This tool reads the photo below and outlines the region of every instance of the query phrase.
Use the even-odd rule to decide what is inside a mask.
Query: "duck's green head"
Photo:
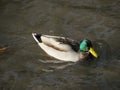
[[[80,47],[78,48],[80,48],[80,52],[90,52],[93,56],[97,58],[98,56],[98,55],[94,50],[92,46],[92,44],[90,40],[85,39],[80,43]]]

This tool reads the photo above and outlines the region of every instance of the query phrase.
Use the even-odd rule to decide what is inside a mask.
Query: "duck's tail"
[[[42,43],[41,36],[43,34],[32,33],[33,38],[34,38],[37,43]]]

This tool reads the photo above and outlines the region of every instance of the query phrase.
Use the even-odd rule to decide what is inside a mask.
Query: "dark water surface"
[[[0,47],[7,46],[8,50],[5,52],[0,52],[0,90],[120,90],[120,0],[0,0]],[[96,43],[94,46],[101,57],[92,61],[79,62],[75,63],[67,62],[62,62],[55,60],[52,58],[47,56],[39,47],[32,38],[31,33],[33,32],[43,33],[45,34],[56,35],[68,37],[73,39],[80,40],[84,38],[88,38]]]

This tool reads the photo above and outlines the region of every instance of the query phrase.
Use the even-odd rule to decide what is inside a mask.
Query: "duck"
[[[5,52],[7,49],[7,47],[0,47],[0,52]]]
[[[46,35],[42,34],[32,33],[32,35],[34,39],[41,48],[44,51],[50,56],[55,58],[59,60],[65,61],[76,62],[84,59],[89,56],[90,53],[93,57],[98,58],[98,54],[97,53],[94,49],[92,45],[92,42],[91,41],[87,39],[83,39],[83,40],[79,42],[75,40],[69,38],[58,36]]]

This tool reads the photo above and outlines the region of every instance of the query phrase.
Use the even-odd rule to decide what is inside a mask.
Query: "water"
[[[120,42],[119,38],[120,30],[120,0],[58,0],[0,0],[0,47],[8,46],[8,50],[5,52],[0,52],[0,90],[89,90],[120,90],[120,76],[119,78],[120,72]],[[88,60],[84,62],[78,62],[74,63],[68,62],[62,62],[54,59],[46,55],[39,47],[35,42],[31,35],[32,32],[36,32],[40,33],[63,36],[78,40],[82,40],[83,38],[87,38],[95,42],[94,46],[98,53],[99,53],[100,57],[99,59],[95,59],[91,61]]]

